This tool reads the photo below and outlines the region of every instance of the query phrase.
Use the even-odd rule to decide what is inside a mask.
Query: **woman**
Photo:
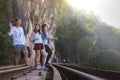
[[[25,37],[23,29],[20,25],[21,25],[21,19],[20,18],[16,18],[15,21],[15,26],[12,26],[12,23],[9,23],[9,33],[8,31],[9,36],[12,36],[13,40],[14,54],[14,59],[15,65],[19,65],[18,64],[19,59],[18,58],[20,53],[22,52],[24,55],[25,65],[28,65],[28,53],[26,45]]]
[[[36,23],[38,24],[35,24],[34,32],[32,34],[32,40],[34,44],[35,56],[35,65],[36,69],[44,69],[47,67],[44,66],[46,57],[46,53],[45,53],[43,41],[41,35],[41,29],[40,24]],[[41,68],[38,64],[38,63],[40,56],[40,51],[43,57],[42,58]]]
[[[49,61],[52,55],[52,51],[49,46],[49,44],[48,46],[49,40],[54,40],[58,38],[54,38],[50,36],[48,36],[48,25],[47,24],[43,24],[42,27],[42,38],[44,42],[45,48],[45,50],[48,54],[46,60],[46,64],[49,64]]]

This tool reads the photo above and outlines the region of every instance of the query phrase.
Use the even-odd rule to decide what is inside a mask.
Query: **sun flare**
[[[72,6],[77,9],[84,10],[88,12],[89,12],[93,11],[94,13],[96,11],[100,0],[99,1],[97,0],[66,0],[68,4]]]

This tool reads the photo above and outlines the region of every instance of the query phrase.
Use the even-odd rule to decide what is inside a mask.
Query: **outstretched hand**
[[[12,22],[9,22],[9,29],[13,28],[12,27]]]

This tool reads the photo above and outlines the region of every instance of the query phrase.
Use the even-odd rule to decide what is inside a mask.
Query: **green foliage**
[[[11,63],[13,62],[11,61],[12,59],[13,54],[11,53],[13,53],[12,48],[12,41],[10,37],[9,37],[7,33],[8,33],[8,22],[11,17],[11,0],[0,0],[0,65],[12,64]]]
[[[99,68],[105,69],[108,70],[114,70],[118,71],[119,70],[120,72],[120,61],[119,63],[120,59],[120,55],[118,51],[110,49],[106,50],[102,50],[101,53],[100,52],[98,59],[99,57],[99,65],[98,63]]]
[[[119,64],[120,56],[120,33],[119,29],[116,29],[109,25],[101,21],[99,17],[94,15],[95,14],[87,15],[82,12],[74,10],[73,8],[66,5],[65,6],[64,11],[58,16],[60,16],[56,34],[57,34],[58,39],[56,45],[57,54],[59,54],[59,56],[60,60],[65,59],[69,62],[78,64],[78,65],[90,67],[106,69],[111,70],[120,70],[120,62]]]
[[[66,12],[61,14],[62,16],[61,20],[59,20],[59,24],[57,28],[57,34],[58,38],[56,46],[57,50],[57,52],[58,50],[60,54],[61,52],[61,57],[62,59],[66,58],[67,60],[71,62],[75,62],[79,64],[84,62],[86,58],[86,55],[92,52],[94,46],[95,46],[97,38],[96,34],[94,30],[95,30],[95,24],[91,17],[89,16],[84,15],[82,12],[78,11],[74,11],[72,10],[68,7],[65,8],[68,8]],[[87,43],[87,47],[86,45]]]

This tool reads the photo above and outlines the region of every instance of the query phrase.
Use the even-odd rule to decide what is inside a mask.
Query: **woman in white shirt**
[[[32,37],[31,37],[34,44],[35,56],[35,65],[36,69],[44,69],[47,67],[44,66],[46,57],[46,53],[44,49],[44,46],[43,41],[41,35],[41,28],[40,24],[36,23],[38,24],[35,24],[34,32],[32,33]],[[38,62],[40,58],[40,51],[41,53],[43,57],[42,58],[42,62],[40,67],[38,64]]]
[[[13,40],[14,53],[14,57],[15,65],[18,65],[18,59],[19,61],[18,57],[21,52],[23,52],[24,55],[25,65],[28,65],[28,53],[26,45],[25,37],[23,29],[20,25],[21,25],[21,19],[20,18],[16,18],[15,21],[15,26],[12,26],[12,23],[9,23],[9,33],[8,31],[9,36],[12,36]]]

